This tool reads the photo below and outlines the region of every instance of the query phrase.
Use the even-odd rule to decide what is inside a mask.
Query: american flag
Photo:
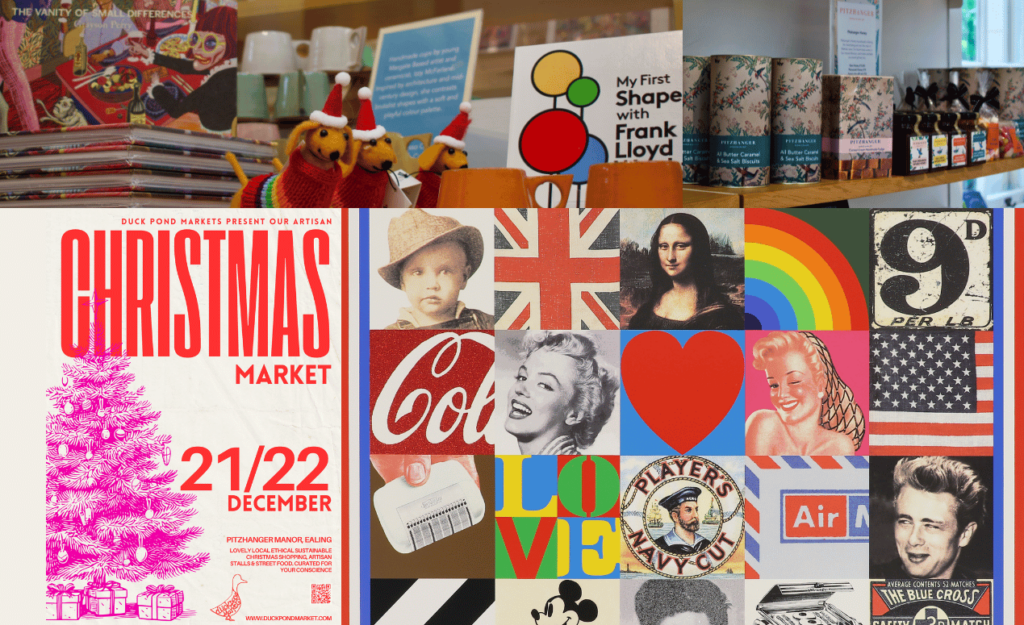
[[[615,209],[495,209],[495,329],[508,330],[539,329],[556,330],[619,329],[619,211]]]
[[[871,383],[870,442],[872,455],[993,455],[993,332],[905,330],[871,333]]]

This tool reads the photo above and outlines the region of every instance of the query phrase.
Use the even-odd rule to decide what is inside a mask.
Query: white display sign
[[[847,1],[837,0],[833,5],[834,24],[832,53],[833,59],[832,68],[835,73],[843,75],[861,75],[870,76],[879,75],[881,23],[881,0],[865,1]]]

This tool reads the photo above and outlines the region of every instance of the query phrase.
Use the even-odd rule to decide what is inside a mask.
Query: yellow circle
[[[536,88],[542,93],[548,96],[555,97],[564,95],[567,91],[570,83],[582,75],[582,67],[578,58],[566,51],[555,51],[546,55],[539,60],[533,70],[533,81]]]

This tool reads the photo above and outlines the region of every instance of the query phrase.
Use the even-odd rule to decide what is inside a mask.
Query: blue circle
[[[570,168],[560,173],[565,174],[571,174],[573,177],[573,184],[583,184],[587,183],[589,173],[589,169],[591,165],[607,162],[608,154],[607,148],[599,138],[593,135],[589,135],[585,149],[583,154],[577,162]]]

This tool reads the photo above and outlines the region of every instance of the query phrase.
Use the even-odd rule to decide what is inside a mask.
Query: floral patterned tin
[[[790,184],[819,182],[821,178],[821,149],[822,83],[823,61],[815,59],[774,59],[772,73],[772,143],[770,179],[772,183]]]
[[[683,56],[683,121],[682,125],[683,141],[683,184],[708,185],[708,134],[710,123],[710,63],[707,57]]]
[[[755,56],[720,55],[710,57],[711,93],[711,105],[709,137],[710,181],[711,186],[746,187],[767,185],[769,178],[771,144],[770,105],[772,58]]]
[[[874,77],[841,75],[823,76],[823,175],[828,178],[843,180],[890,177],[892,167],[894,78],[883,76]]]
[[[997,83],[1000,90],[1000,101],[1001,107],[1000,114],[1001,120],[1014,122],[1018,133],[1018,137],[1024,139],[1024,68],[1000,68],[995,70]]]

